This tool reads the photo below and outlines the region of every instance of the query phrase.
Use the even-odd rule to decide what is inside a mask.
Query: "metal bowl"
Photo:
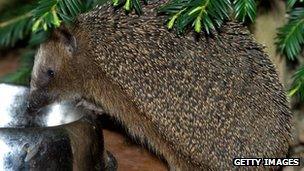
[[[27,103],[28,88],[19,86],[14,86],[0,83],[0,170],[85,170],[115,170],[115,158],[109,158],[104,149],[102,129],[98,121],[87,115],[86,111],[75,107],[73,103],[66,102],[58,104],[53,104],[42,109],[36,114],[29,114],[25,112]],[[106,165],[111,167],[106,169]]]

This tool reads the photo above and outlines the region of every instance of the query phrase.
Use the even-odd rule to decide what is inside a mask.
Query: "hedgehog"
[[[233,165],[233,158],[279,158],[286,157],[291,137],[290,128],[292,115],[288,106],[285,94],[273,64],[247,29],[239,23],[228,21],[216,32],[211,35],[199,34],[189,31],[181,35],[167,29],[165,25],[166,17],[158,15],[156,9],[163,1],[152,1],[143,7],[144,14],[140,16],[132,13],[127,14],[121,9],[115,10],[107,3],[79,16],[73,27],[61,27],[55,30],[49,40],[42,44],[36,54],[32,75],[29,109],[36,109],[50,103],[64,100],[85,101],[119,121],[131,136],[140,143],[148,145],[149,149],[164,159],[167,163],[170,170],[249,170],[253,169],[264,170],[265,166],[247,167],[238,167]]]

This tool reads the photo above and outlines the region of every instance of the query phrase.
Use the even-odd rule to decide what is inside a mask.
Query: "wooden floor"
[[[126,138],[122,134],[108,130],[104,130],[104,136],[106,149],[112,153],[115,157],[118,162],[118,170],[121,171],[166,171],[167,169],[166,165],[156,157],[145,149],[137,145],[132,143]],[[18,67],[18,62],[19,60],[17,56],[20,54],[16,53],[12,53],[6,54],[4,56],[0,54],[0,77],[13,71]]]

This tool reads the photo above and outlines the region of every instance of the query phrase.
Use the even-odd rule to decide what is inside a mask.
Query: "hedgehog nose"
[[[26,107],[26,112],[25,110],[26,114],[30,114],[31,115],[37,113],[38,109],[33,103],[34,102],[28,101]]]
[[[33,114],[37,113],[38,110],[48,104],[48,98],[49,100],[47,93],[44,92],[44,91],[34,90],[36,91],[31,91],[28,97],[27,105],[26,110],[27,113],[29,114]]]
[[[26,111],[26,114],[30,115],[34,115],[38,113],[40,109],[41,109],[45,106],[47,105],[47,101],[34,99],[33,100],[29,100],[27,103],[25,113]]]

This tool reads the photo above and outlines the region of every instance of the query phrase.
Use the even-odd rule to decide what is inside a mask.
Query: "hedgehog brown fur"
[[[232,160],[236,157],[261,157],[277,158],[286,156],[290,139],[291,114],[287,104],[286,98],[274,67],[261,47],[257,44],[248,31],[242,25],[231,22],[227,22],[220,30],[211,36],[199,35],[190,32],[182,36],[168,30],[164,25],[165,17],[157,15],[155,8],[164,2],[150,3],[143,8],[144,13],[141,17],[131,13],[127,15],[122,10],[114,11],[112,7],[107,4],[81,16],[73,29],[58,29],[50,40],[41,46],[36,56],[31,85],[32,89],[31,97],[33,106],[41,106],[42,100],[37,100],[43,94],[47,94],[49,102],[64,99],[84,99],[94,104],[119,120],[133,136],[142,142],[146,142],[157,153],[165,158],[169,165],[171,170],[200,170],[263,169],[263,167],[253,168],[238,168],[234,166]],[[55,74],[51,77],[45,73],[51,68]]]

